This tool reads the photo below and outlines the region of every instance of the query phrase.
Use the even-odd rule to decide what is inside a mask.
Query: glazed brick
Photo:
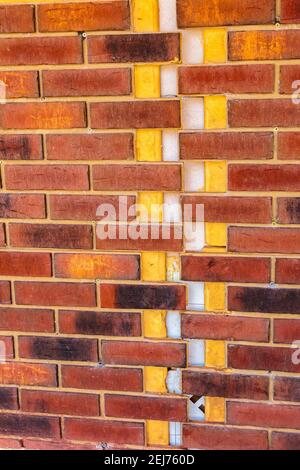
[[[212,159],[223,160],[262,160],[271,159],[273,156],[274,137],[272,132],[184,132],[179,134],[180,150],[180,157],[184,160],[208,160]]]
[[[53,387],[57,386],[57,381],[56,366],[48,364],[33,364],[28,362],[24,363],[20,362],[8,362],[0,364],[0,383],[6,385],[10,384],[19,385]]]
[[[103,63],[160,62],[168,62],[178,60],[180,56],[180,49],[179,34],[175,33],[160,33],[156,34],[127,34],[92,36],[88,38],[88,54],[90,63]]]
[[[109,204],[113,206],[115,210],[117,220],[122,220],[126,221],[128,220],[127,216],[129,208],[133,206],[136,202],[135,196],[128,196],[122,201],[119,196],[115,195],[50,195],[50,212],[52,220],[84,220],[93,221],[101,218],[97,213],[98,208],[103,204]]]
[[[241,65],[227,66],[209,66],[179,67],[178,76],[178,80],[179,93],[187,95],[192,94],[206,94],[239,93],[271,93],[274,91],[275,77],[275,70],[273,65]]]
[[[83,62],[81,37],[61,37],[33,37],[11,38],[2,38],[0,46],[0,65],[4,66],[14,65],[12,66],[25,65],[50,65],[73,64],[80,64]]]
[[[62,365],[62,387],[79,389],[100,390],[122,391],[143,392],[143,378],[142,369],[107,367],[89,367]]]
[[[70,334],[85,334],[107,336],[141,336],[141,321],[139,313],[127,312],[120,313],[116,312],[74,311],[60,311],[59,316],[59,328],[60,332]]]
[[[184,285],[165,285],[137,284],[133,285],[123,284],[100,284],[100,300],[102,308],[142,309],[167,310],[184,310],[186,307],[186,290]]]
[[[12,252],[0,252],[0,276],[15,276],[38,277],[51,277],[51,258],[50,254],[44,253],[34,253]]]
[[[74,96],[110,96],[131,95],[131,70],[123,68],[113,68],[115,69],[65,70],[50,70],[42,72],[43,86],[43,93],[45,97]]]
[[[60,432],[59,419],[57,418],[45,416],[30,415],[6,413],[0,413],[0,433],[2,434],[20,436],[51,438],[60,438]]]
[[[193,221],[195,221],[196,213],[196,204],[204,204],[204,222],[211,222],[234,223],[266,224],[272,222],[272,199],[269,197],[248,197],[228,196],[224,197],[214,196],[183,196],[181,199],[183,205],[188,204],[192,204],[193,216]]]
[[[245,31],[229,32],[229,60],[233,61],[242,60],[273,60],[298,59],[300,56],[300,46],[299,44],[300,30],[290,30],[274,31]]]
[[[147,191],[179,191],[181,188],[181,165],[159,164],[107,164],[105,165],[95,165],[93,168],[93,186],[95,190],[123,190],[128,191],[132,190]]]
[[[298,402],[300,401],[300,382],[299,378],[291,377],[276,377],[274,380],[274,399],[277,400],[287,401]]]
[[[25,71],[15,72],[9,71],[7,72],[0,72],[0,79],[5,85],[5,94],[6,98],[35,98],[39,96],[38,77],[38,72],[29,72]],[[1,9],[0,14],[1,16]]]
[[[261,164],[257,165],[253,164],[230,164],[228,171],[228,178],[229,190],[236,191],[300,191],[300,167],[297,165],[269,165]]]
[[[35,31],[34,20],[34,7],[31,5],[12,5],[8,6],[4,5],[1,5],[0,10],[0,33],[31,33]]]
[[[0,409],[12,410],[16,410],[19,408],[18,403],[18,401],[17,388],[7,387],[0,387]]]
[[[228,345],[228,367],[236,369],[271,371],[278,371],[295,373],[299,373],[300,369],[300,365],[293,364],[292,357],[293,350],[289,347],[254,346],[234,345]]]
[[[0,217],[5,218],[11,218],[22,219],[26,218],[33,219],[44,219],[46,216],[45,203],[45,199],[44,195],[34,194],[27,194],[5,193],[0,194]]]
[[[185,367],[186,361],[186,348],[184,344],[176,343],[156,342],[108,341],[102,340],[102,358],[105,364],[126,365],[141,365],[150,366],[173,367]]]
[[[227,420],[228,424],[245,425],[278,428],[289,428],[300,429],[300,407],[289,405],[279,405],[230,402],[227,405]]]
[[[145,397],[139,396],[109,395],[105,394],[105,416],[118,417],[132,419],[144,419],[170,421],[187,421],[187,403],[186,399],[182,398]]]
[[[187,371],[182,371],[182,381],[183,393],[201,396],[206,396],[232,398],[246,398],[252,400],[267,400],[269,396],[269,380],[267,377],[232,374],[225,374],[209,372]]]
[[[102,30],[125,30],[130,28],[130,10],[128,0],[121,0],[113,1],[107,1],[79,3],[40,5],[38,7],[38,14],[39,30],[43,32],[85,31]]]
[[[300,132],[278,132],[278,158],[284,160],[294,159],[296,160],[300,159]]]
[[[42,391],[26,390],[21,390],[21,410],[26,412],[39,413],[59,414],[64,415],[87,416],[99,416],[99,400],[97,395],[88,394]]]
[[[196,449],[217,450],[268,450],[268,435],[267,431],[216,426],[202,425],[200,426],[188,424],[183,424],[183,443],[184,447]]]
[[[300,253],[300,248],[299,229],[289,228],[262,228],[240,227],[230,227],[228,233],[229,245],[229,250],[235,252],[239,252],[284,253]]]
[[[181,315],[181,326],[183,338],[196,339],[208,339],[234,341],[245,341],[268,342],[269,338],[269,333],[270,323],[268,319],[244,317],[229,315],[215,315],[211,314],[207,315],[203,314],[199,315],[191,314]]]
[[[272,432],[271,443],[271,450],[285,450],[283,451],[292,450],[300,450],[300,433],[280,432]]]
[[[230,127],[277,127],[293,127],[300,126],[300,112],[299,107],[294,104],[292,100],[286,99],[277,99],[241,100],[231,100],[228,104],[228,118]]]
[[[55,248],[78,249],[88,249],[92,248],[92,230],[91,226],[85,225],[41,224],[27,224],[15,223],[9,225],[10,240],[11,246],[42,248]]]
[[[277,219],[280,224],[300,224],[300,198],[292,197],[285,197],[283,198],[277,198]]]
[[[119,133],[115,134],[105,133],[97,134],[66,134],[46,135],[47,158],[50,160],[130,160],[134,159],[133,140],[133,133]],[[0,140],[0,156],[1,154],[1,138]]]
[[[101,442],[121,444],[142,445],[144,444],[144,425],[140,423],[121,422],[109,420],[109,421],[104,420],[88,419],[65,418],[64,427],[64,437],[67,439],[83,441]]]
[[[33,359],[55,360],[64,361],[89,361],[98,362],[97,340],[76,338],[39,337],[21,336],[18,338],[19,348],[19,353],[20,357],[28,359],[32,358]]]
[[[187,281],[225,282],[253,282],[261,283],[270,282],[271,268],[270,259],[264,258],[225,257],[217,256],[181,256],[181,279]]]
[[[281,6],[280,19],[281,23],[300,23],[300,5],[294,0],[281,0]]]
[[[0,156],[1,160],[38,160],[43,158],[42,143],[41,136],[37,135],[12,135],[2,134],[0,137]]]
[[[296,90],[295,87],[293,87],[293,83],[297,81],[299,78],[300,71],[300,67],[297,65],[282,65],[280,68],[280,93],[292,95]]]
[[[151,128],[177,128],[181,126],[180,117],[180,102],[177,100],[151,101],[140,101],[116,102],[109,102],[91,103],[90,107],[91,117],[91,127],[97,129],[128,129],[132,128],[136,129]]]
[[[300,259],[286,259],[282,258],[276,260],[276,283],[283,284],[300,284]]]
[[[11,302],[11,295],[10,282],[6,281],[0,281],[0,303],[3,304],[10,304]]]
[[[85,103],[75,102],[77,103],[63,102],[59,103],[49,102],[39,102],[35,103],[7,103],[0,108],[0,124],[2,129],[57,129],[80,128],[86,126]]]
[[[17,281],[15,284],[15,290],[16,300],[17,304],[50,306],[54,305],[61,306],[88,307],[96,305],[95,292],[95,285],[92,283],[72,283],[63,282],[59,283],[43,282],[21,282]]]
[[[9,331],[38,332],[54,332],[54,310],[38,309],[32,309],[8,307],[2,307],[0,310],[0,329],[5,331]]]
[[[300,290],[296,289],[270,288],[246,287],[228,287],[228,306],[229,310],[238,311],[269,313],[296,314],[300,314]]]
[[[274,343],[284,343],[291,344],[298,338],[300,338],[300,320],[288,319],[274,319]]]

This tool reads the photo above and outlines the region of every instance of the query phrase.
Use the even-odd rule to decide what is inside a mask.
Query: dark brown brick
[[[23,414],[1,413],[0,416],[0,433],[2,434],[9,435],[34,437],[49,438],[60,438],[60,433],[59,418],[40,416]]]
[[[238,311],[269,313],[292,314],[300,314],[300,290],[296,289],[270,288],[246,287],[228,287],[228,306],[229,310]]]

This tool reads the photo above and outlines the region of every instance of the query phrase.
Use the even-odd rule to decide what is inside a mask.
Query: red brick
[[[257,165],[253,164],[230,164],[228,171],[229,171],[228,176],[229,190],[238,191],[300,191],[300,167],[297,165],[269,165],[261,164]]]
[[[180,115],[180,102],[176,100],[150,101],[140,101],[114,102],[105,102],[91,103],[90,107],[91,117],[91,127],[105,129],[133,129],[148,128],[178,128],[181,126]]]
[[[270,132],[184,132],[179,134],[181,160],[199,160],[220,159],[225,160],[260,160],[271,159],[273,156],[274,135]]]
[[[11,302],[11,295],[10,282],[6,281],[0,281],[0,303],[3,304],[10,304]]]
[[[16,414],[10,413],[0,413],[0,433],[8,435],[36,437],[49,438],[60,438],[60,432],[59,419],[54,417],[31,415]]]
[[[300,23],[300,6],[298,2],[294,0],[281,0],[281,7],[280,22],[283,23]]]
[[[23,218],[21,219],[27,218],[31,219],[44,218],[46,217],[45,203],[45,199],[44,195],[34,194],[25,194],[5,193],[0,194],[0,217],[5,218]]]
[[[183,424],[183,443],[184,447],[195,449],[218,450],[268,450],[268,433],[265,431],[246,429],[242,429],[230,427],[224,427],[216,426]]]
[[[0,438],[0,448],[3,449],[10,449],[8,450],[14,449],[18,449],[22,448],[22,441],[20,440],[9,438]]]
[[[120,444],[143,445],[144,443],[144,425],[141,423],[136,423],[112,421],[108,421],[96,419],[84,419],[66,418],[64,426],[64,438],[69,439],[82,441],[103,442],[107,444],[112,443]]]
[[[108,341],[102,340],[102,358],[105,364],[128,365],[137,365],[171,367],[185,367],[186,361],[186,348],[184,344],[176,343],[150,342]]]
[[[92,248],[92,230],[91,226],[85,225],[42,224],[16,224],[10,224],[9,229],[11,246],[29,247],[38,248],[56,248],[79,249],[88,249]]]
[[[74,96],[110,96],[131,95],[131,69],[119,68],[112,69],[58,70],[50,70],[42,72],[43,84],[43,93],[45,97]]]
[[[0,245],[1,247],[5,247],[6,245],[5,227],[5,225],[4,224],[0,224]]]
[[[196,211],[196,204],[204,204],[204,222],[211,222],[234,223],[249,223],[266,224],[272,221],[272,197],[254,197],[206,196],[183,196],[181,199],[183,205],[188,204],[192,204],[193,214],[193,221],[195,221]]]
[[[0,124],[2,129],[55,129],[80,128],[86,126],[85,103],[78,102],[74,103],[66,102],[38,102],[36,103],[10,103],[3,105],[0,109]]]
[[[263,313],[279,313],[300,314],[300,290],[296,289],[270,288],[246,287],[228,287],[228,309],[235,311],[260,312]]]
[[[300,337],[300,320],[288,319],[274,319],[274,343],[284,343],[291,344]]]
[[[143,376],[142,369],[107,367],[96,367],[68,366],[62,365],[62,387],[79,389],[100,390],[128,391],[137,392],[143,392]]]
[[[183,371],[182,376],[182,381],[183,393],[201,396],[223,397],[230,398],[247,398],[251,400],[267,400],[269,395],[269,380],[267,377],[232,374],[225,374],[208,372],[188,371]]]
[[[48,65],[71,64],[80,64],[83,62],[82,51],[82,43],[80,37],[63,37],[33,37],[11,38],[2,38],[0,46],[0,65]]]
[[[293,85],[299,78],[300,71],[300,67],[297,65],[284,65],[280,67],[280,93],[292,95],[299,87]]]
[[[54,311],[50,310],[40,309],[26,309],[10,307],[2,307],[0,310],[0,329],[5,331],[9,331],[40,332],[54,332]]]
[[[274,377],[274,399],[277,400],[297,402],[300,402],[300,382],[299,378],[293,377]]]
[[[19,408],[18,401],[18,397],[17,388],[7,387],[0,387],[0,409],[11,410],[16,410]]]
[[[51,441],[47,440],[27,439],[22,439],[23,448],[33,450],[60,450],[58,451],[64,450],[68,451],[79,450],[96,450],[96,446],[92,444],[77,444],[61,440]]]
[[[184,310],[186,307],[186,291],[184,286],[174,284],[172,285],[166,285],[136,284],[132,285],[124,284],[100,284],[100,300],[102,308],[140,309],[163,310]]]
[[[9,71],[7,72],[0,72],[0,81],[5,84],[5,98],[35,98],[39,96],[38,77],[38,72],[29,72],[24,71],[16,72]],[[0,17],[1,15],[1,9],[0,11]]]
[[[232,341],[245,341],[268,342],[269,338],[269,320],[265,319],[257,318],[242,317],[230,315],[215,315],[211,314],[207,315],[202,314],[198,315],[192,314],[185,314],[181,316],[182,328],[182,336],[185,338],[225,340]]]
[[[72,283],[63,282],[59,283],[45,282],[22,282],[16,281],[15,286],[16,304],[37,305],[53,306],[51,305],[64,306],[87,307],[96,305],[95,292],[95,285],[91,283]]]
[[[299,235],[300,233],[299,229],[287,228],[262,228],[240,227],[230,227],[228,232],[229,242],[229,250],[235,252],[241,252],[282,253],[300,253],[300,240]]]
[[[180,67],[178,73],[179,93],[187,95],[190,94],[211,94],[234,93],[271,93],[274,91],[275,77],[275,70],[273,65],[229,65],[223,66],[196,66]]]
[[[47,157],[50,160],[131,160],[134,158],[133,141],[133,134],[129,133],[103,134],[92,133],[94,134],[74,134],[46,135]],[[1,144],[0,146],[0,155],[1,153]]]
[[[228,367],[236,369],[271,371],[277,371],[299,373],[300,369],[300,364],[293,364],[292,359],[293,350],[289,347],[254,346],[236,345],[228,345]]]
[[[2,134],[0,137],[0,158],[3,160],[39,160],[43,158],[42,143],[41,136],[37,135],[19,135],[12,135]]]
[[[130,10],[128,0],[112,0],[106,1],[79,3],[70,3],[68,4],[62,3],[38,6],[38,14],[39,30],[43,32],[85,31],[102,30],[122,30],[129,29],[130,25]]]
[[[285,450],[283,451],[292,450],[300,450],[300,433],[280,432],[272,432],[271,450]]]
[[[97,344],[97,340],[77,338],[49,337],[40,337],[36,336],[32,337],[28,336],[21,336],[18,338],[19,348],[19,353],[20,357],[28,359],[32,358],[35,359],[56,360],[63,361],[90,361],[97,362],[98,358]]]
[[[12,5],[8,6],[4,5],[1,5],[0,10],[0,33],[31,33],[35,31],[34,20],[34,5]]]
[[[50,254],[44,253],[0,252],[0,276],[6,276],[45,277],[51,277],[51,258]]]
[[[180,41],[179,34],[175,33],[160,33],[156,34],[127,34],[92,36],[88,38],[88,54],[90,63],[111,63],[115,62],[119,63],[146,62],[168,62],[177,60],[180,56]]]
[[[141,334],[140,313],[122,312],[123,313],[114,312],[76,311],[60,311],[59,316],[59,330],[64,333],[71,334],[85,334],[107,336],[140,336]]]
[[[300,112],[299,107],[294,104],[291,99],[277,99],[245,100],[230,100],[228,106],[228,111],[229,127],[293,127],[300,126]]]
[[[54,387],[57,385],[57,381],[56,366],[48,364],[32,364],[28,362],[24,363],[20,362],[8,362],[0,364],[0,384],[9,384],[22,385],[35,386]]]
[[[289,428],[300,429],[300,406],[284,405],[280,404],[280,405],[249,403],[229,402],[227,405],[227,420],[228,424],[246,425],[277,428]]]
[[[105,416],[118,417],[132,419],[144,419],[170,421],[187,421],[187,401],[183,398],[176,398],[152,397],[134,396],[109,395],[105,394]]]
[[[284,160],[296,159],[296,160],[300,159],[300,132],[278,132],[278,158]]]
[[[271,268],[270,259],[237,257],[207,256],[181,256],[181,279],[187,281],[225,282],[258,282],[266,283],[270,282],[271,274]]]
[[[180,191],[181,187],[181,166],[172,164],[107,164],[105,165],[95,165],[93,168],[93,185],[94,189],[103,191],[110,190],[123,190],[128,191],[132,190],[147,191]]]
[[[89,394],[70,393],[27,390],[21,390],[21,410],[26,412],[39,413],[45,413],[66,415],[85,416],[99,416],[99,399],[97,395]]]
[[[271,30],[267,31],[237,31],[229,33],[229,60],[233,61],[242,60],[265,60],[298,59],[300,56],[300,43],[299,45],[300,30],[284,30],[278,31]]]
[[[300,224],[300,198],[294,197],[287,197],[285,198],[277,198],[277,213],[278,223],[283,224]]]
[[[300,284],[300,259],[286,259],[282,258],[276,260],[276,283],[283,284]]]
[[[1,355],[4,356],[5,361],[8,361],[14,359],[15,355],[14,348],[15,350],[14,343],[14,338],[11,336],[0,336],[1,351]]]

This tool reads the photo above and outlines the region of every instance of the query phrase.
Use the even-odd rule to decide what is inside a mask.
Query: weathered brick
[[[34,5],[1,5],[0,10],[0,33],[31,33],[35,31],[34,20]]]
[[[37,72],[25,71],[15,72],[9,71],[7,72],[0,72],[0,81],[5,84],[5,97],[10,99],[15,98],[35,98],[39,96],[38,77]],[[0,11],[0,17],[1,15],[1,9]]]
[[[39,413],[44,413],[81,416],[99,416],[99,400],[97,395],[88,394],[42,391],[26,390],[21,390],[21,410],[26,412]]]
[[[231,100],[228,104],[228,118],[230,127],[277,127],[293,127],[300,126],[300,109],[289,99],[261,99],[245,100],[242,99],[238,100]]]
[[[24,363],[20,362],[8,362],[0,364],[0,384],[9,384],[22,385],[35,386],[54,387],[57,385],[57,381],[56,366],[48,364],[33,364],[28,362]]]
[[[45,203],[45,199],[44,195],[40,194],[23,194],[9,193],[5,192],[5,193],[0,194],[0,217],[5,218],[15,218],[19,219],[30,218],[38,219],[40,218],[44,219],[46,216]]]
[[[271,450],[285,450],[283,451],[292,450],[300,450],[300,434],[298,433],[284,432],[272,432],[271,443]]]
[[[0,137],[0,156],[1,160],[39,160],[43,158],[42,143],[41,136],[37,135],[19,135],[21,134],[12,135],[2,134]]]
[[[284,405],[278,405],[254,403],[249,403],[229,402],[227,405],[227,422],[230,424],[244,425],[259,426],[277,428],[289,428],[300,429],[300,406]]]
[[[257,165],[253,164],[230,164],[228,171],[228,179],[229,189],[235,191],[300,191],[300,167],[297,165],[271,165],[261,164]]]
[[[278,132],[278,158],[284,160],[288,160],[293,159],[298,160],[300,157],[300,132]]]
[[[19,408],[18,403],[18,401],[17,388],[7,387],[0,387],[0,409],[12,410],[16,410]]]
[[[32,309],[8,307],[2,307],[0,310],[0,329],[6,331],[10,330],[13,331],[36,332],[54,332],[54,310],[38,309]]]
[[[270,288],[248,287],[228,287],[228,309],[235,311],[260,312],[265,313],[300,314],[300,290],[296,289]]]
[[[280,284],[300,284],[300,259],[288,259],[282,258],[276,260],[276,282]]]
[[[300,23],[300,6],[298,2],[294,0],[281,0],[281,6],[280,19],[281,23]]]
[[[59,419],[55,417],[19,414],[5,413],[0,413],[0,433],[10,435],[49,438],[60,438],[60,432]]]
[[[277,400],[287,401],[298,402],[300,401],[300,382],[299,378],[293,377],[275,377],[274,382],[274,399]]]
[[[277,198],[277,217],[280,224],[300,224],[300,198],[294,197],[285,197],[283,198]]]
[[[34,253],[12,252],[0,252],[0,275],[5,276],[16,276],[35,277],[33,276],[42,277],[51,277],[51,258],[50,254],[44,253]]]
[[[300,338],[300,320],[288,319],[274,319],[274,343],[284,343],[291,344],[296,340],[294,339]]]
[[[300,253],[300,246],[299,229],[287,228],[263,228],[241,227],[229,227],[228,236],[228,242],[229,250],[235,252],[239,252],[284,253]]]
[[[14,340],[13,336],[6,336],[2,335],[1,337],[0,335],[0,340],[2,348],[2,354],[4,351],[4,355],[5,361],[9,361],[15,358],[15,349]]]
[[[10,304],[11,302],[11,293],[10,282],[6,281],[0,281],[0,303],[3,304]]]

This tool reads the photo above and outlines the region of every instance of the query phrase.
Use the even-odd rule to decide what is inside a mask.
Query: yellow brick
[[[219,223],[212,223],[208,222],[210,223],[205,223],[205,236],[206,244],[210,247],[226,247],[227,243],[227,224]]]
[[[133,20],[134,30],[137,32],[150,32],[159,30],[159,19],[158,0],[133,0],[132,5],[133,3]]]
[[[204,106],[205,128],[208,129],[212,129],[227,128],[227,101],[225,96],[204,96]]]
[[[160,130],[136,130],[136,155],[138,161],[149,161],[153,162],[162,160],[162,136]]]
[[[205,309],[208,311],[225,311],[226,289],[224,283],[217,283],[209,282],[205,284],[204,290],[205,302]]]
[[[143,252],[141,256],[141,279],[144,281],[157,281],[157,282],[166,280],[166,254],[162,252]]]
[[[223,247],[217,247],[213,246],[215,247],[204,247],[202,251],[202,252],[209,253],[225,253],[227,252],[227,248]]]
[[[225,362],[225,342],[223,341],[207,340],[205,343],[205,365],[206,367],[217,368],[225,368],[226,363]]]
[[[166,338],[167,333],[166,330],[166,311],[154,310],[147,310],[143,312],[144,324],[144,336],[148,338]]]
[[[212,28],[204,30],[204,63],[222,63],[226,62],[227,58],[227,33],[226,29],[215,29]]]
[[[223,161],[206,161],[205,164],[205,192],[226,192],[227,188],[227,163]]]
[[[149,222],[155,223],[162,222],[162,213],[163,197],[163,193],[159,192],[139,192],[138,195],[138,200],[139,208],[138,206],[139,218],[139,222]]]
[[[225,422],[225,400],[224,398],[214,397],[205,397],[205,420],[209,422],[218,422],[222,423]]]
[[[146,435],[147,445],[169,446],[169,427],[168,422],[162,421],[157,421],[149,420],[147,421],[146,422]]]
[[[180,256],[176,254],[172,255],[168,255],[167,258],[167,265],[166,270],[167,268],[167,280],[170,281],[177,282],[180,278]]]
[[[167,393],[166,381],[168,369],[164,367],[144,367],[144,377],[145,391],[155,393]]]
[[[136,98],[160,98],[160,67],[157,65],[136,65],[134,68],[135,95]]]

